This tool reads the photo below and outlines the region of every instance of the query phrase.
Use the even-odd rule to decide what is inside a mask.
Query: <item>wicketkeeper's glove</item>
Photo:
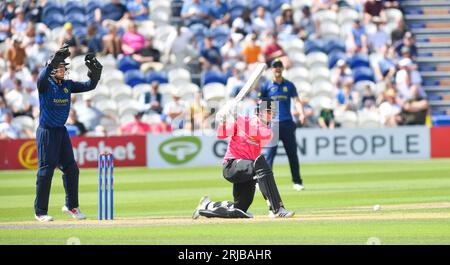
[[[88,77],[93,80],[100,80],[101,75],[103,66],[102,65],[96,58],[94,54],[92,53],[88,53],[85,57],[85,64],[88,68]]]
[[[55,54],[51,60],[50,64],[53,68],[57,68],[61,62],[62,64],[66,58],[70,56],[69,46],[66,42],[59,50],[57,50]]]

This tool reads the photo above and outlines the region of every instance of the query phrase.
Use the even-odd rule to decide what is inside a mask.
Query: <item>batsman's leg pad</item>
[[[199,214],[202,216],[209,218],[252,218],[253,216],[239,209],[228,209],[223,207],[219,207],[213,210],[199,210]]]
[[[266,161],[263,155],[261,155],[255,160],[254,165],[256,174],[255,177],[258,183],[260,189],[265,199],[269,201],[271,209],[276,213],[282,205],[283,206],[281,198],[275,181],[272,169]]]
[[[226,201],[222,202],[215,202],[212,206],[211,203],[207,209],[200,209],[199,211],[199,215],[209,218],[250,218],[254,217],[252,215],[234,207],[234,204],[231,202]]]

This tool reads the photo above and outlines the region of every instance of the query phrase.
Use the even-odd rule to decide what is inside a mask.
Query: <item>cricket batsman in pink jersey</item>
[[[257,182],[259,188],[268,204],[270,217],[290,217],[294,215],[294,212],[285,209],[274,178],[272,170],[261,153],[261,149],[270,141],[272,134],[270,126],[270,122],[272,118],[272,105],[270,100],[260,102],[257,107],[255,115],[248,117],[238,116],[234,120],[235,114],[228,107],[223,111],[219,111],[216,117],[219,124],[217,130],[218,138],[223,139],[231,137],[223,162],[223,174],[224,178],[233,184],[233,193],[234,201],[212,202],[207,195],[202,197],[198,206],[194,212],[192,218],[197,219],[200,215],[209,218],[213,217],[224,218],[252,218],[253,216],[247,211],[253,201]]]

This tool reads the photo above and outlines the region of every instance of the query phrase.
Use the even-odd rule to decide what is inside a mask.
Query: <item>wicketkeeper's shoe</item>
[[[35,219],[41,222],[48,222],[53,221],[53,217],[48,215],[35,215]]]
[[[277,213],[272,212],[274,211],[269,211],[269,217],[274,218],[288,218],[294,216],[295,212],[291,211],[288,210],[283,207],[281,207],[278,211]]]
[[[294,190],[299,191],[300,191],[305,189],[303,185],[301,184],[294,184],[293,187]]]
[[[207,196],[203,196],[200,200],[200,201],[192,216],[192,219],[196,219],[200,216],[199,211],[201,210],[205,210],[207,205],[207,204],[211,202],[210,198]]]
[[[80,212],[79,208],[74,208],[70,210],[69,210],[67,206],[63,206],[62,209],[63,212],[68,214],[72,216],[75,219],[81,220],[86,219],[86,216],[82,213]]]

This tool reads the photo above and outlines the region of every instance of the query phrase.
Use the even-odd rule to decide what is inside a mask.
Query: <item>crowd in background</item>
[[[389,33],[385,28],[387,23],[386,8],[398,8],[398,1],[358,0],[351,1],[333,0],[312,0],[299,8],[294,8],[290,1],[281,1],[276,13],[261,4],[257,6],[254,1],[197,0],[175,1],[180,3],[179,14],[173,14],[175,30],[168,35],[163,45],[155,43],[152,34],[158,34],[158,24],[153,29],[153,33],[145,34],[141,30],[152,17],[151,6],[156,1],[140,0],[121,1],[117,0],[106,1],[92,11],[92,15],[82,35],[74,23],[64,22],[59,38],[49,38],[47,24],[42,20],[44,7],[51,1],[27,0],[21,1],[1,0],[0,8],[0,139],[9,138],[32,137],[39,118],[39,101],[36,83],[39,72],[56,48],[65,43],[69,44],[72,58],[91,52],[101,56],[109,56],[118,61],[127,58],[137,63],[141,72],[166,72],[172,68],[185,68],[193,75],[203,76],[210,72],[217,72],[223,75],[228,98],[238,93],[253,65],[258,62],[269,63],[278,57],[282,60],[286,71],[296,68],[296,63],[283,47],[282,42],[300,40],[304,43],[323,39],[320,21],[313,16],[324,9],[337,13],[342,9],[350,7],[360,14],[353,22],[344,41],[346,58],[368,55],[374,80],[357,89],[352,68],[347,59],[339,58],[331,68],[329,81],[333,86],[333,98],[314,105],[309,95],[300,93],[304,101],[307,118],[306,127],[334,128],[342,125],[336,117],[351,112],[360,115],[375,115],[381,125],[390,127],[407,124],[424,124],[428,109],[426,95],[421,86],[422,80],[415,61],[417,54],[414,37],[401,18],[397,22],[397,26]],[[193,130],[209,128],[212,123],[210,117],[218,106],[211,107],[204,96],[202,80],[198,80],[199,89],[191,100],[183,100],[182,91],[176,89],[165,95],[159,91],[160,82],[152,80],[150,88],[139,95],[140,109],[133,116],[133,120],[124,122],[118,117],[100,110],[89,97],[82,98],[73,96],[73,107],[66,125],[72,135],[119,135],[172,132],[178,130]],[[252,91],[244,101],[249,114],[256,101],[257,91]],[[242,2],[247,6],[238,17],[231,10],[232,2]],[[23,116],[31,118],[34,124],[30,126],[19,126],[12,121]],[[110,132],[100,123],[104,117],[117,124],[117,130]],[[214,34],[199,34],[196,26],[200,24]],[[150,112],[158,117],[150,122],[142,118]]]

